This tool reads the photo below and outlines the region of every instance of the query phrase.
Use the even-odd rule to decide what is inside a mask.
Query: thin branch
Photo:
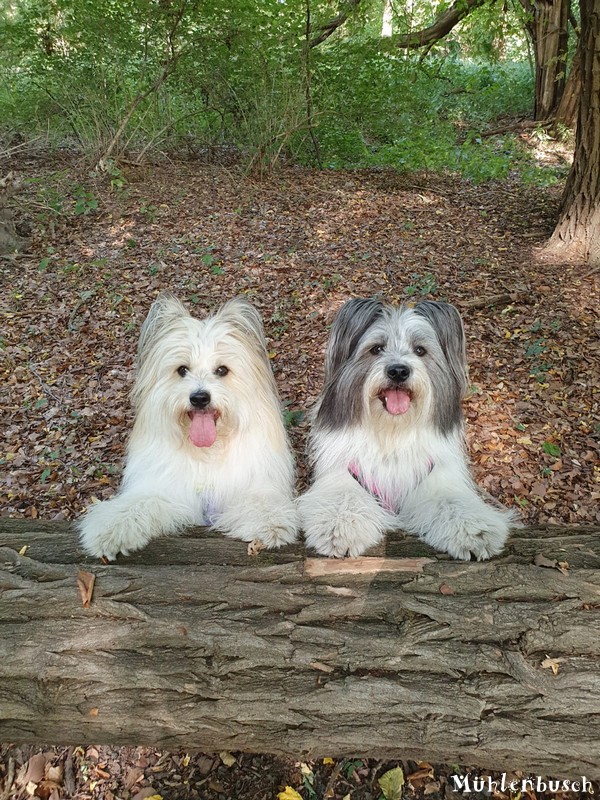
[[[82,147],[84,146],[83,138],[78,130],[71,113],[67,107],[62,104],[59,100],[47,87],[40,84],[35,80],[31,82],[48,95],[52,101],[56,103],[57,105],[65,115],[69,126]]]
[[[349,0],[346,10],[341,12],[335,17],[314,29],[319,32],[309,42],[309,47],[313,48],[319,45],[325,41],[339,28],[346,22],[353,12],[360,4],[362,0]]]
[[[105,164],[112,154],[139,105],[151,95],[156,93],[174,70],[181,53],[176,50],[174,38],[178,28],[184,16],[187,6],[187,2],[182,2],[174,17],[173,22],[167,34],[167,39],[169,55],[164,62],[162,71],[149,88],[138,93],[131,103],[120,124],[101,159],[99,159],[99,165]]]
[[[486,297],[477,297],[460,303],[461,307],[471,309],[491,308],[512,303],[522,303],[533,302],[535,298],[533,298],[531,292],[520,291],[511,293],[493,295]]]
[[[580,31],[580,24],[576,17],[573,11],[571,3],[569,3],[568,14],[569,23],[570,23],[574,31],[577,38],[579,39]]]

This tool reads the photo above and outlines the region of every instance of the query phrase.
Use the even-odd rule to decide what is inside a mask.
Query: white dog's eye
[[[415,354],[420,357],[422,357],[426,355],[427,354],[427,350],[422,346],[418,345],[414,349]]]
[[[218,377],[222,377],[226,376],[229,372],[229,368],[228,367],[224,365],[220,365],[220,366],[216,368],[215,373]]]
[[[384,345],[379,345],[379,344],[374,346],[370,349],[370,353],[374,355],[378,355],[384,351]]]
[[[188,366],[183,365],[178,367],[176,371],[179,375],[181,378],[185,377],[189,370]]]

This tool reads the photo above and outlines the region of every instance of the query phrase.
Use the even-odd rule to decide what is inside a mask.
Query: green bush
[[[252,169],[271,170],[281,161],[334,168],[383,166],[404,170],[453,170],[476,182],[503,178],[516,169],[527,181],[548,182],[557,179],[552,170],[541,171],[516,140],[482,140],[481,131],[498,117],[530,113],[533,102],[532,77],[516,15],[499,14],[490,6],[471,13],[463,34],[453,34],[426,54],[386,50],[379,46],[380,3],[365,3],[356,17],[321,47],[305,52],[305,0],[235,0],[200,0],[194,5],[178,1],[148,5],[147,0],[64,0],[58,5],[36,0],[25,0],[0,12],[3,48],[0,54],[0,132],[47,136],[49,143],[74,142],[93,159],[100,158],[120,131],[111,159],[127,152],[143,156],[151,151],[198,152],[207,147],[232,146]],[[331,18],[331,4],[314,0],[310,12],[317,22]],[[312,106],[312,138],[307,117],[307,74]],[[435,13],[423,0],[422,18]],[[163,70],[174,52],[178,53],[166,75]],[[410,16],[399,1],[396,14]]]

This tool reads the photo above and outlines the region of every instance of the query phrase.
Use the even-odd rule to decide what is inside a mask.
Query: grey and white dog
[[[515,524],[513,512],[484,503],[471,477],[464,446],[461,402],[467,387],[467,369],[464,332],[461,317],[452,304],[424,301],[412,308],[390,306],[373,299],[353,299],[341,307],[332,327],[326,354],[324,387],[315,410],[309,448],[314,472],[314,484],[298,501],[307,544],[323,556],[357,556],[381,540],[386,530],[399,527],[413,533],[436,548],[458,559],[486,559],[502,550],[511,524]]]

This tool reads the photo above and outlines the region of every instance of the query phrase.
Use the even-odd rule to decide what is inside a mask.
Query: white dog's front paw
[[[278,548],[286,544],[292,543],[296,541],[298,527],[296,523],[291,523],[287,520],[273,520],[268,524],[259,532],[257,537],[263,544],[266,548],[271,549]]]
[[[84,550],[90,555],[113,560],[121,553],[126,556],[131,552],[141,549],[148,544],[150,537],[142,537],[137,527],[131,528],[124,520],[106,529],[99,531],[87,529],[87,526],[82,526],[81,543]]]
[[[248,554],[256,554],[258,545],[254,542],[260,542],[263,548],[274,549],[296,541],[299,526],[298,515],[295,504],[292,500],[280,497],[258,498],[247,498],[244,504],[225,510],[220,516],[215,526],[230,537],[250,543],[254,552]]]
[[[106,501],[92,506],[79,524],[81,546],[89,555],[114,560],[119,553],[125,555],[142,548],[151,540],[152,534],[140,524],[138,517],[133,511],[129,513],[122,511],[117,512],[109,506],[115,501]]]

